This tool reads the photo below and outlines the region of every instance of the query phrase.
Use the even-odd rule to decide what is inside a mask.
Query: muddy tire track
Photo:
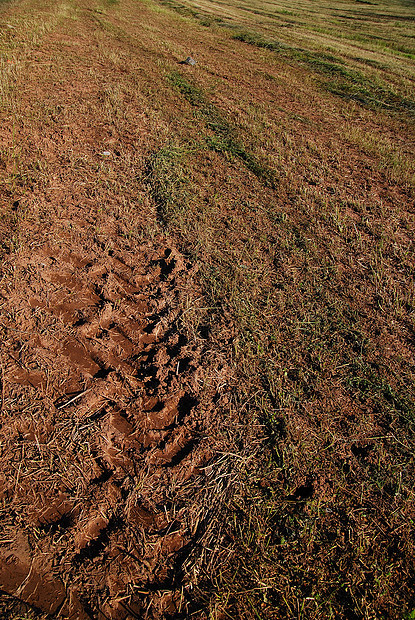
[[[191,267],[173,247],[146,244],[134,253],[106,248],[95,242],[89,247],[66,243],[55,245],[41,243],[4,264],[1,288],[2,394],[1,458],[4,465],[0,484],[2,532],[0,548],[0,589],[56,618],[103,618],[180,617],[187,609],[186,591],[183,587],[183,564],[195,551],[201,520],[196,507],[207,500],[202,495],[214,450],[210,435],[215,424],[218,390],[214,387],[207,399],[203,367],[204,343],[190,343],[180,325],[180,290],[191,275]]]

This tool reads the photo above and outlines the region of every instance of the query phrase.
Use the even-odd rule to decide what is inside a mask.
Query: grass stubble
[[[414,269],[413,49],[409,34],[412,23],[409,4],[345,2],[331,9],[322,1],[311,8],[303,3],[256,5],[139,2],[54,3],[29,0],[3,7],[0,45],[2,253],[9,255],[31,240],[28,224],[45,226],[75,193],[59,182],[59,169],[69,170],[76,189],[101,205],[101,221],[95,222],[97,236],[107,214],[117,212],[121,233],[133,242],[168,234],[197,266],[204,299],[190,297],[181,315],[184,328],[196,339],[207,330],[214,348],[239,377],[229,402],[230,430],[225,422],[223,453],[235,453],[234,493],[220,496],[227,515],[218,522],[211,513],[202,563],[193,575],[193,607],[196,618],[411,618],[414,614]],[[95,144],[82,145],[82,128],[99,118],[105,128],[96,139],[107,139],[120,154],[116,161],[97,161]],[[178,63],[190,53],[199,61],[194,69]],[[72,79],[75,95],[67,99],[65,90]],[[81,53],[91,45],[95,55]]]

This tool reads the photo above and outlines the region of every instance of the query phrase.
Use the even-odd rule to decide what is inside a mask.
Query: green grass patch
[[[410,116],[415,116],[415,100],[410,99],[401,95],[395,91],[381,84],[377,84],[362,76],[357,79],[353,79],[353,73],[350,80],[330,80],[324,84],[324,88],[328,91],[344,99],[352,101],[374,110],[384,110],[399,113],[404,113]]]
[[[410,396],[406,391],[402,389],[398,391],[391,386],[387,379],[388,372],[387,368],[382,374],[380,366],[379,368],[377,364],[371,365],[358,359],[350,365],[349,374],[347,381],[352,389],[356,389],[359,398],[365,401],[369,400],[373,402],[374,406],[384,411],[397,415],[401,424],[405,427],[406,435],[409,431],[412,436],[415,429],[415,404]]]
[[[235,40],[243,42],[248,44],[253,45],[259,48],[267,49],[273,51],[279,51],[282,49],[288,49],[290,47],[276,40],[267,39],[261,35],[253,32],[240,32],[231,37]]]
[[[151,156],[147,164],[145,176],[150,186],[151,194],[156,205],[158,218],[163,225],[169,225],[174,226],[174,224],[186,210],[188,201],[188,181],[183,162],[188,151],[174,144],[170,143]]]
[[[205,123],[206,127],[212,131],[215,136],[206,138],[206,144],[214,151],[232,156],[241,160],[247,169],[262,181],[266,186],[277,187],[277,180],[273,171],[255,157],[240,141],[237,136],[237,131],[231,124],[222,114],[215,105],[208,101],[205,94],[197,87],[191,83],[178,72],[176,71],[169,74],[168,78],[170,83],[178,90],[191,105],[197,109],[198,113]]]

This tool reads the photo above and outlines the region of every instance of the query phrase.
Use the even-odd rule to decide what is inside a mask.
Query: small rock
[[[103,151],[101,154],[101,155],[106,156],[110,156],[111,154],[111,152],[109,151]]]
[[[184,63],[192,66],[196,65],[196,60],[189,56],[189,58],[188,56],[184,62]]]

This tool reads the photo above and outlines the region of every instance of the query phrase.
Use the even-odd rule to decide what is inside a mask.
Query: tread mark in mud
[[[171,248],[148,257],[140,271],[120,257],[96,255],[94,259],[46,247],[26,258],[31,268],[26,271],[28,294],[25,300],[16,293],[9,298],[26,327],[19,337],[5,325],[12,353],[4,369],[16,399],[24,399],[28,389],[37,404],[31,415],[43,415],[44,433],[41,438],[40,423],[27,423],[24,411],[16,416],[16,438],[10,438],[9,457],[13,462],[13,439],[22,444],[28,456],[40,458],[42,470],[23,469],[20,476],[31,481],[30,489],[22,484],[12,501],[29,505],[27,519],[40,533],[37,545],[47,562],[54,566],[53,577],[46,577],[42,571],[35,573],[33,591],[21,586],[30,569],[29,560],[21,560],[13,546],[0,557],[0,588],[45,611],[62,617],[81,618],[93,617],[123,619],[142,612],[140,595],[135,595],[129,584],[135,583],[156,593],[159,587],[167,588],[177,554],[182,554],[189,540],[188,525],[180,507],[185,504],[171,495],[198,465],[197,447],[200,443],[198,384],[192,373],[200,361],[200,354],[176,328],[177,305],[171,289],[185,267],[182,258]],[[99,575],[95,610],[82,606],[82,590],[90,577]],[[56,566],[58,554],[61,565],[71,576],[71,584],[66,592]],[[12,563],[17,575],[12,584],[6,573]],[[63,453],[56,436],[65,437]],[[49,486],[43,483],[49,475]],[[34,552],[27,550],[28,559]]]

